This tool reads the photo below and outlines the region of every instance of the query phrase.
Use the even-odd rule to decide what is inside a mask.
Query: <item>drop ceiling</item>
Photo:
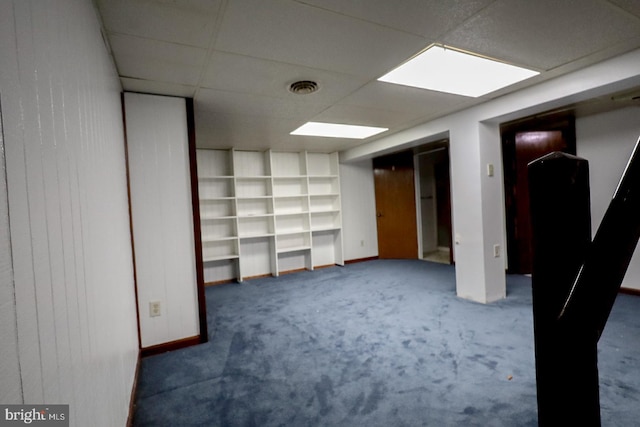
[[[197,146],[216,148],[311,150],[327,152],[351,148],[519,89],[635,49],[640,48],[640,1],[634,0],[249,0],[97,0],[104,28],[124,90],[194,98]],[[448,45],[540,71],[541,75],[478,99],[380,82],[378,78],[433,43]],[[289,133],[308,121],[344,123],[390,128],[387,132],[361,141],[348,139],[295,136]],[[298,80],[316,80],[320,89],[313,94],[297,95],[288,91],[288,86]]]

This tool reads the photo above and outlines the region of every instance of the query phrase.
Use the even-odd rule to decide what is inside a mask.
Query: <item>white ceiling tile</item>
[[[173,1],[151,0],[99,0],[98,2],[105,27],[109,32],[131,35],[199,47],[207,48],[214,31],[217,16],[220,11],[221,0],[187,0]]]
[[[286,139],[282,140],[274,141],[272,147],[274,149],[287,150],[304,150],[312,152],[323,152],[327,153],[340,151],[360,145],[368,140],[363,140],[336,138],[297,136],[290,136],[289,140]]]
[[[389,127],[388,135],[542,81],[640,47],[640,3],[636,0],[348,0],[97,0],[124,90],[195,98],[197,144],[223,148],[284,149],[322,151],[340,150],[363,144],[378,137],[363,141],[329,138],[290,136],[290,132],[309,120]],[[552,69],[528,81],[476,99],[378,82],[378,78],[433,42],[447,44],[537,69]],[[304,79],[317,81],[321,89],[313,95],[297,96],[286,91],[290,82]]]
[[[499,0],[443,38],[443,43],[499,59],[538,69],[549,70],[593,53],[600,51],[625,40],[640,35],[640,25],[632,16],[607,2],[596,0]]]
[[[123,89],[126,91],[165,95],[175,96],[189,98],[193,97],[196,89],[195,86],[190,86],[177,84],[173,84],[151,80],[146,80],[127,78],[122,78]]]
[[[609,0],[610,2],[619,6],[626,11],[634,15],[640,19],[640,1],[636,0]],[[639,24],[640,26],[640,21]]]
[[[330,152],[353,146],[357,143],[352,140],[337,138],[327,138],[296,136],[288,134],[304,122],[297,120],[272,118],[274,117],[249,117],[244,115],[230,114],[203,115],[196,101],[195,110],[196,143],[198,148],[229,148],[262,150],[271,149],[307,150],[314,151]]]
[[[317,122],[347,124],[370,126],[393,128],[402,124],[416,117],[415,115],[408,116],[405,112],[401,112],[388,109],[347,105],[336,104],[312,118],[311,121]]]
[[[281,135],[287,135],[303,122],[297,120],[268,117],[264,116],[248,116],[240,114],[212,114],[201,108],[203,104],[195,101],[195,113],[196,143],[198,147],[207,148],[229,148],[234,147],[248,149],[267,149],[273,141]]]
[[[423,38],[386,27],[358,20],[328,11],[286,0],[246,0],[229,2],[215,45],[217,50],[344,73],[376,79],[426,46],[427,41]]]
[[[245,93],[251,93],[276,97],[287,98],[297,101],[301,99],[301,95],[295,95],[288,91],[289,85],[295,81],[304,80],[312,80],[318,83],[320,89],[316,93],[302,96],[314,102],[329,103],[335,102],[352,92],[366,83],[366,79],[338,73],[250,57],[219,52],[214,52],[210,59],[208,68],[202,82],[202,87]]]
[[[296,0],[302,3],[313,5],[320,8],[329,10],[353,17],[432,39],[435,43],[438,38],[448,31],[461,24],[467,19],[494,1],[495,0],[398,0],[353,0],[349,1],[339,0]]]
[[[288,118],[302,120],[307,120],[328,107],[331,103],[316,103],[311,96],[303,96],[287,99],[254,94],[250,94],[209,89],[200,89],[196,95],[195,99],[199,104],[204,106],[201,111],[212,114],[240,114],[248,116],[266,116],[280,118]]]
[[[349,105],[389,110],[403,113],[412,118],[422,115],[432,115],[440,110],[462,105],[469,105],[474,102],[474,98],[421,89],[375,81],[365,86],[348,97],[340,101],[340,105]]]
[[[136,37],[119,35],[111,35],[110,40],[115,60],[120,76],[148,80],[189,85],[196,85],[199,80],[206,57],[206,50],[192,47]]]

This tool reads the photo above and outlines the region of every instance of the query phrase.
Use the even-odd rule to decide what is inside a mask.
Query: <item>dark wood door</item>
[[[505,190],[507,233],[508,273],[525,274],[531,273],[532,254],[531,249],[531,231],[529,211],[529,198],[527,165],[532,161],[546,154],[556,151],[560,151],[575,154],[575,141],[574,124],[572,120],[566,120],[552,126],[536,123],[507,132],[503,132],[503,151],[505,171]]]
[[[374,159],[374,176],[377,222],[379,258],[394,259],[417,259],[418,255],[415,192],[413,160],[412,152]]]

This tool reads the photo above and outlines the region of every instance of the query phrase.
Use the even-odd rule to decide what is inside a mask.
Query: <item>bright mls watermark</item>
[[[39,427],[69,427],[69,405],[58,405],[0,405],[0,427],[6,427],[22,425],[33,425]]]

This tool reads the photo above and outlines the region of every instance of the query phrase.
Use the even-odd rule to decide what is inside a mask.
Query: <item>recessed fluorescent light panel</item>
[[[538,72],[463,52],[450,48],[435,45],[378,79],[380,81],[473,97],[478,97],[529,78],[538,74]]]
[[[364,139],[382,132],[389,130],[386,128],[340,124],[313,122],[308,122],[289,134],[294,135],[315,136],[326,137],[343,138]]]

